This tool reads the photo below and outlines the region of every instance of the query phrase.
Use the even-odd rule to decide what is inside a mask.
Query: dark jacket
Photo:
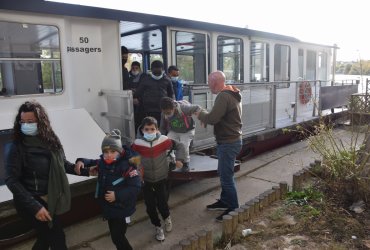
[[[214,125],[214,133],[217,143],[231,143],[241,139],[242,137],[242,130],[241,132],[242,125],[241,116],[242,112],[241,97],[240,91],[236,88],[232,86],[228,86],[228,89],[220,92],[217,96],[214,103],[212,110],[208,113],[206,111],[202,111],[199,115],[199,120],[206,124]]]
[[[167,155],[170,150],[176,150],[176,160],[183,161],[185,157],[185,149],[183,144],[170,139],[166,136],[157,133],[157,138],[152,141],[148,141],[144,139],[142,134],[140,131],[138,134],[139,138],[135,140],[132,146],[133,150],[139,153],[141,157],[141,162],[144,169],[144,181],[154,183],[168,178],[169,166],[169,161]]]
[[[37,147],[27,147],[20,143],[13,143],[6,144],[5,149],[5,159],[6,177],[5,182],[10,191],[13,193],[13,199],[16,206],[20,206],[31,214],[35,215],[43,206],[34,197],[47,195],[48,189],[49,173],[51,157],[50,151],[46,149]],[[67,173],[74,174],[74,165],[66,160],[63,152],[59,152],[63,154],[64,164],[64,168]]]
[[[75,161],[82,161],[86,168],[98,165],[98,178],[96,196],[103,211],[103,215],[104,219],[123,218],[130,216],[135,212],[137,196],[141,189],[141,182],[139,174],[135,166],[129,163],[129,159],[134,155],[132,151],[126,147],[124,147],[124,152],[113,164],[105,164],[102,154],[98,160],[80,158]],[[104,196],[107,191],[115,191],[115,201],[111,203],[105,200]],[[82,175],[88,175],[85,169],[82,173]]]
[[[142,107],[144,113],[152,112],[156,112],[161,113],[160,106],[160,101],[163,97],[167,97],[174,98],[173,86],[171,81],[168,77],[164,75],[161,79],[157,80],[153,79],[150,75],[144,75],[141,80],[139,85],[134,94],[134,98],[138,98],[141,102],[140,104]]]

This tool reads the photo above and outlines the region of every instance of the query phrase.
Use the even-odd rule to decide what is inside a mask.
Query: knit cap
[[[113,129],[112,131],[105,136],[102,142],[102,147],[101,145],[102,151],[109,149],[114,150],[120,153],[121,153],[123,149],[121,139],[121,134],[120,130],[116,129]]]

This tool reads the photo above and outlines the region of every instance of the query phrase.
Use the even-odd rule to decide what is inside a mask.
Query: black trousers
[[[37,238],[32,250],[48,250],[49,248],[53,250],[67,250],[65,236],[62,225],[57,215],[54,215],[52,228],[49,228],[48,222],[38,221],[33,214],[30,214],[25,208],[18,206],[15,202],[15,206],[19,216],[24,220],[31,225],[31,227],[35,229]],[[42,200],[38,199],[41,204],[47,209],[47,204]]]
[[[158,215],[157,208],[162,218],[165,219],[170,215],[168,204],[168,187],[167,180],[161,180],[161,181],[153,183],[148,182],[144,182],[143,191],[147,214],[149,215],[151,222],[154,226],[161,226],[161,222]]]
[[[110,232],[111,234],[111,238],[117,249],[118,250],[131,250],[133,249],[129,243],[125,235],[127,230],[127,224],[125,220],[126,219],[119,218],[121,219],[108,219],[108,223]]]

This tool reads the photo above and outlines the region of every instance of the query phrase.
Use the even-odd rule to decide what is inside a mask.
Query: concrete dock
[[[128,228],[127,237],[134,249],[144,250],[149,249],[170,249],[173,245],[178,244],[180,240],[185,239],[193,235],[198,231],[203,229],[212,230],[214,239],[220,237],[222,223],[215,222],[215,218],[223,211],[206,211],[206,205],[213,203],[219,196],[220,192],[219,177],[200,180],[195,180],[177,186],[172,189],[169,201],[173,226],[172,232],[166,234],[166,238],[164,242],[159,242],[154,239],[154,229],[147,217],[143,201],[139,201],[137,205],[137,210],[132,219],[133,223]],[[320,157],[309,149],[307,141],[300,141],[257,156],[241,164],[240,170],[236,174],[239,203],[241,205],[281,182],[286,181],[290,187],[292,183],[292,175]],[[72,226],[65,228],[67,243],[70,249],[75,249],[82,250],[86,249],[97,250],[106,250],[115,249],[110,237],[107,224],[99,216]],[[30,249],[34,240],[33,239],[8,249],[24,250]],[[350,141],[351,132],[339,128],[336,132],[339,138]]]

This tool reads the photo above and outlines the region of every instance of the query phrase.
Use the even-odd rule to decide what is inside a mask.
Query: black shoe
[[[209,205],[207,205],[207,209],[210,210],[216,210],[223,211],[228,209],[228,206],[220,200],[218,200],[214,203]]]
[[[222,222],[223,220],[223,216],[229,214],[229,212],[234,211],[231,209],[227,209],[227,210],[222,213],[222,214],[217,217],[216,218],[217,223],[218,222]]]

